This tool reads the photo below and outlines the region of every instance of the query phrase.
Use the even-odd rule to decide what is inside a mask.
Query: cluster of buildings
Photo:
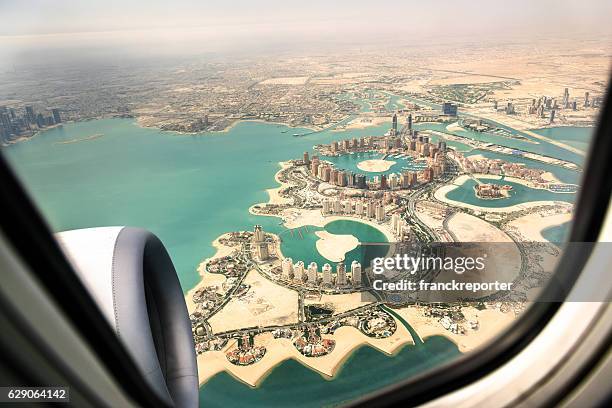
[[[222,303],[223,299],[223,295],[217,292],[217,287],[202,287],[196,290],[191,298],[196,306],[196,311],[193,315],[199,318],[205,318]]]
[[[269,243],[266,238],[266,235],[261,225],[255,225],[251,240],[251,247],[254,255],[257,260],[261,261],[265,261],[270,258]]]
[[[396,330],[397,326],[394,318],[388,314],[379,310],[368,310],[370,315],[366,318],[360,319],[358,327],[365,335],[375,338],[386,338],[392,335]]]
[[[512,190],[512,186],[508,185],[486,184],[477,184],[474,188],[477,196],[484,199],[495,199],[508,197],[509,191]]]
[[[286,281],[292,281],[298,283],[305,283],[309,285],[316,286],[321,285],[329,287],[333,286],[342,287],[346,287],[350,285],[357,287],[361,285],[362,277],[362,265],[356,260],[351,263],[350,270],[347,272],[344,262],[339,262],[336,266],[336,271],[335,276],[332,272],[332,267],[329,263],[325,263],[320,271],[317,262],[312,262],[306,267],[304,261],[299,261],[294,264],[292,258],[283,258],[281,265],[281,277]]]
[[[341,142],[342,152],[350,152],[354,149],[361,149],[362,141],[369,150],[379,148],[385,151],[391,149],[407,154],[416,158],[427,158],[427,166],[421,171],[405,171],[400,175],[393,174],[390,176],[382,175],[373,181],[367,179],[366,175],[335,168],[332,164],[321,160],[315,155],[310,159],[306,151],[301,162],[309,167],[311,177],[341,187],[376,190],[401,189],[413,188],[421,180],[425,182],[431,182],[436,178],[442,176],[446,170],[446,143],[442,141],[436,144],[431,144],[428,136],[422,136],[413,131],[409,137],[404,141],[402,137],[388,136],[376,139],[372,137],[357,139],[346,139]],[[335,145],[339,143],[334,141],[330,147],[326,147],[326,151],[336,151]]]
[[[266,352],[266,348],[263,346],[255,346],[251,335],[247,334],[244,334],[238,338],[238,343],[237,348],[231,350],[226,353],[226,357],[232,364],[242,366],[250,365],[255,363],[262,359]]]
[[[470,173],[502,175],[524,179],[540,184],[545,184],[550,183],[541,177],[546,171],[542,169],[529,168],[523,163],[519,163],[507,162],[500,159],[476,158],[466,157],[460,153],[455,153],[454,157],[464,171]]]
[[[325,216],[334,215],[352,215],[374,219],[379,222],[383,222],[386,217],[386,213],[385,206],[382,200],[372,199],[361,199],[343,200],[339,198],[327,199],[322,202],[321,214]]]
[[[569,88],[565,88],[563,95],[560,101],[556,98],[545,96],[531,99],[531,103],[527,108],[527,113],[544,119],[548,114],[550,124],[555,120],[556,112],[562,109],[575,111],[591,107],[596,108],[601,104],[601,98],[592,98],[587,90],[582,98],[571,98]],[[517,113],[515,106],[510,100],[502,109],[498,108],[498,104],[495,100],[492,107],[498,111],[502,111],[509,115],[513,115]]]
[[[14,108],[8,108],[4,106],[0,106],[0,142],[5,143],[22,136],[30,136],[36,131],[51,126],[62,123],[62,121],[59,109],[55,108],[51,109],[51,114],[44,114],[40,112],[36,112],[32,105],[27,105],[22,113],[18,113]]]
[[[323,339],[321,336],[321,332],[319,326],[308,326],[304,332],[294,341],[294,345],[301,354],[307,357],[317,357],[326,355],[332,352],[335,346],[335,341],[331,339]]]

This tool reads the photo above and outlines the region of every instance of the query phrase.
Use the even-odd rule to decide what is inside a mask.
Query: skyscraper
[[[54,108],[53,110],[52,108],[52,115],[55,123],[58,124],[62,122],[59,109]]]
[[[385,217],[385,208],[383,204],[381,203],[379,203],[376,207],[375,213],[377,222],[381,222],[384,221]]]
[[[303,155],[303,161],[305,165],[309,166],[310,164],[310,160],[308,152],[304,152]]]
[[[380,189],[384,189],[383,190],[388,188],[387,182],[387,178],[385,174],[383,174],[381,175],[380,184]]]
[[[366,180],[366,176],[363,174],[357,174],[356,177],[356,186],[361,189],[366,189],[367,187]]]
[[[284,258],[281,265],[282,271],[282,276],[287,280],[288,280],[292,279],[294,275],[293,266],[293,262],[292,258]]]
[[[307,279],[309,283],[316,284],[317,282],[318,267],[316,263],[315,262],[311,262],[308,267],[308,274]]]
[[[322,269],[323,277],[323,283],[324,285],[328,285],[332,283],[332,268],[330,264],[329,263],[325,263]]]
[[[392,135],[396,135],[397,133],[397,114],[394,114],[392,118]]]
[[[353,286],[359,286],[361,283],[361,265],[358,261],[354,260],[351,265],[351,278]]]
[[[25,108],[26,114],[26,118],[29,124],[34,124],[36,123],[36,117],[32,106],[26,106]]]
[[[413,124],[412,120],[412,116],[410,113],[408,116],[407,123],[407,127],[409,131],[412,130],[412,124]]]
[[[337,286],[341,286],[346,285],[347,281],[345,266],[344,261],[342,261],[337,264],[336,273],[336,284]]]
[[[445,115],[453,116],[457,116],[457,105],[448,102],[444,102],[442,106],[442,113]]]
[[[254,228],[253,238],[253,243],[257,243],[264,242],[265,240],[265,234],[261,225],[255,225]]]
[[[268,247],[267,243],[263,242],[259,242],[255,244],[256,258],[260,260],[260,261],[264,261],[268,259],[269,256]]]
[[[294,280],[300,282],[302,282],[304,277],[304,263],[303,261],[299,261],[294,265],[293,269],[294,273]]]

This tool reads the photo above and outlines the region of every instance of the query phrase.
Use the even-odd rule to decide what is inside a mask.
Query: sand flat
[[[372,160],[367,160],[359,162],[357,166],[360,170],[370,172],[381,172],[389,170],[396,162],[391,160],[371,159]]]
[[[354,249],[359,245],[359,241],[355,236],[347,234],[332,234],[326,231],[318,231],[314,233],[320,238],[316,242],[317,251],[324,257],[333,262],[339,262],[345,259],[346,253]]]

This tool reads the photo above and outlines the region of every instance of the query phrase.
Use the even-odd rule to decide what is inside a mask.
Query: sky
[[[612,35],[612,26],[608,23],[612,15],[612,0],[590,0],[586,2],[561,0],[526,0],[492,1],[471,0],[337,1],[325,0],[291,1],[266,0],[236,1],[176,0],[170,1],[148,0],[85,0],[0,0],[0,55],[14,59],[40,49],[48,51],[57,49],[94,51],[103,48],[136,50],[145,53],[227,52],[242,50],[258,50],[287,49],[320,45],[359,46],[363,44],[381,42],[451,41],[465,39],[523,38],[533,36]]]

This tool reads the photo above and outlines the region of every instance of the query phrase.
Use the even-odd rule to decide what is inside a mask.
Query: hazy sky
[[[356,44],[393,39],[405,43],[432,38],[451,41],[460,38],[486,39],[560,35],[569,36],[588,33],[611,36],[612,0],[519,0],[491,1],[469,0],[339,1],[327,0],[287,1],[265,0],[235,1],[177,0],[169,1],[147,0],[109,0],[101,1],[79,0],[0,0],[0,55],[13,56],[28,49],[119,47],[135,47],[148,52],[180,51],[219,52],[246,49],[266,49],[318,44]]]

